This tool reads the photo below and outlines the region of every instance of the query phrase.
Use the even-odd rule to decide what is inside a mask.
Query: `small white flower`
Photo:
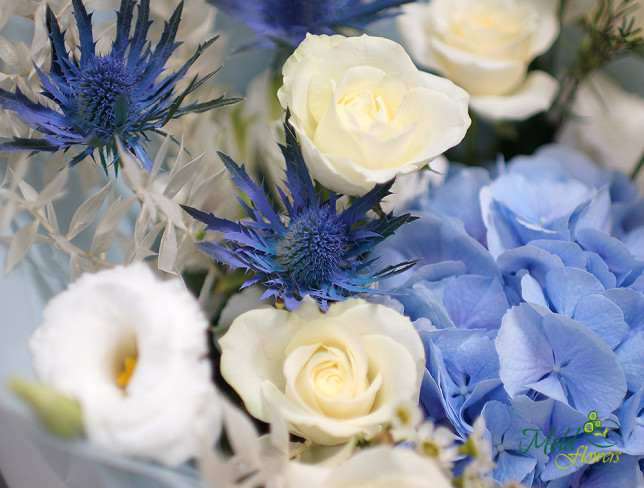
[[[468,112],[468,94],[449,80],[419,71],[401,45],[388,39],[364,35],[357,37],[309,35],[285,62],[283,69],[284,84],[277,93],[282,107],[290,109],[290,122],[299,138],[307,167],[318,181],[334,191],[348,195],[364,194],[379,183],[385,183],[399,174],[407,174],[417,170],[462,140],[470,123]]]
[[[493,461],[490,443],[486,436],[485,420],[479,416],[474,423],[473,428],[464,446],[467,446],[472,459],[465,467],[463,474],[464,487],[471,488],[486,488],[495,486],[494,481],[490,478],[485,476],[490,474],[496,466]]]
[[[470,106],[482,116],[491,120],[521,120],[548,108],[557,91],[557,82],[545,72],[535,71],[527,74],[528,66],[534,57],[545,52],[556,38],[559,30],[556,14],[557,2],[550,0],[433,0],[428,3],[418,2],[404,6],[402,15],[398,17],[400,33],[406,45],[417,62],[440,73],[469,92],[471,96]]]
[[[146,458],[169,465],[178,465],[197,454],[203,442],[213,443],[220,433],[221,409],[215,388],[210,379],[211,371],[207,355],[207,322],[196,301],[178,280],[160,281],[142,262],[134,265],[84,275],[48,303],[44,311],[43,324],[33,335],[30,342],[36,372],[41,380],[78,401],[82,409],[85,432],[90,442],[125,455]]]
[[[417,429],[416,450],[421,454],[435,458],[443,468],[449,472],[458,454],[458,448],[455,443],[456,437],[450,430],[445,427],[436,427],[432,422],[426,421]]]
[[[390,432],[395,442],[408,441],[415,441],[416,435],[416,428],[420,425],[423,420],[423,414],[417,402],[408,401],[402,403],[395,407],[394,414],[391,424]]]

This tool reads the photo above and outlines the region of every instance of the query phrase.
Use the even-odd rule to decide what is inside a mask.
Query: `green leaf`
[[[8,388],[17,396],[26,402],[33,410],[45,428],[54,434],[63,437],[75,437],[82,433],[83,427],[81,408],[78,402],[39,382],[13,376],[8,383]]]
[[[178,110],[178,114],[182,115],[186,113],[199,113],[207,111],[211,109],[234,104],[244,100],[244,98],[224,98],[224,96],[221,96],[216,99],[211,100],[207,102],[191,104]]]

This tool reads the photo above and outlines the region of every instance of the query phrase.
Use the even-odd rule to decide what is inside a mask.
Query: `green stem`
[[[465,163],[469,166],[474,164],[476,155],[476,144],[479,122],[478,117],[472,112],[470,112],[471,124],[468,131],[467,130],[465,145]]]
[[[633,170],[630,176],[631,180],[635,180],[638,175],[639,171],[641,170],[644,165],[644,151],[639,161]]]
[[[548,53],[546,53],[546,66],[548,66],[548,73],[554,73],[559,52],[561,44],[561,40],[563,35],[563,20],[566,9],[569,0],[561,0],[559,6],[558,14],[558,18],[559,32]]]

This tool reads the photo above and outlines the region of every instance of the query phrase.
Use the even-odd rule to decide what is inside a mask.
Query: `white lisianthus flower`
[[[65,291],[51,300],[43,311],[43,325],[33,333],[30,343],[36,373],[43,382],[78,401],[81,407],[85,432],[90,442],[124,455],[145,458],[169,465],[177,465],[196,455],[204,443],[213,443],[219,436],[221,425],[221,409],[215,389],[210,379],[211,369],[207,358],[207,322],[197,302],[178,280],[159,281],[147,266],[141,263],[126,267],[120,267],[82,276]]]
[[[557,137],[562,143],[576,148],[585,153],[599,164],[628,173],[632,171],[644,153],[644,97],[624,91],[618,84],[605,74],[597,73],[584,83],[578,91],[572,106],[572,116],[566,123]]]
[[[300,140],[305,161],[310,171],[319,182],[337,192],[352,195],[364,194],[377,184],[387,182],[396,176],[417,170],[462,140],[470,123],[468,115],[468,94],[448,80],[419,71],[401,46],[388,39],[367,36],[353,37],[314,35],[309,34],[285,63],[283,69],[284,83],[277,93],[281,105],[290,110],[290,121]]]
[[[220,342],[222,351],[221,374],[241,397],[247,410],[258,419],[269,421],[269,405],[275,406],[295,433],[316,443],[330,445],[342,443],[359,434],[370,436],[379,432],[384,424],[391,422],[396,407],[406,401],[418,401],[425,361],[422,343],[410,320],[392,309],[357,299],[334,303],[325,314],[321,312],[313,300],[308,296],[295,312],[273,309],[253,310],[238,317]]]
[[[363,488],[373,487],[418,488],[422,487],[441,488],[449,488],[453,485],[434,459],[420,455],[412,450],[398,449],[388,446],[379,446],[363,450],[343,464],[334,469],[315,466],[308,466],[302,463],[290,462],[286,469],[286,488],[292,488],[306,486],[310,488]]]
[[[480,115],[491,120],[521,120],[548,108],[556,93],[558,85],[555,79],[543,71],[533,71],[527,74],[527,68],[533,58],[547,50],[557,37],[559,29],[556,11],[559,2],[552,0],[433,0],[428,3],[419,2],[403,6],[403,14],[398,17],[399,31],[412,56],[422,65],[437,71],[468,91],[471,96],[470,106]]]

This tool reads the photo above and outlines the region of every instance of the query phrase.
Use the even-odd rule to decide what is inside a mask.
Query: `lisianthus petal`
[[[148,458],[169,465],[181,464],[198,453],[204,441],[213,442],[218,437],[221,426],[221,406],[211,380],[211,366],[204,358],[207,353],[206,334],[208,323],[194,298],[178,280],[160,282],[146,265],[138,263],[128,267],[118,267],[93,274],[84,274],[64,292],[50,301],[44,312],[43,324],[34,334],[30,342],[36,371],[42,380],[76,399],[81,406],[85,431],[90,442],[126,455]],[[125,360],[135,361],[134,371],[123,383],[118,379]]]

